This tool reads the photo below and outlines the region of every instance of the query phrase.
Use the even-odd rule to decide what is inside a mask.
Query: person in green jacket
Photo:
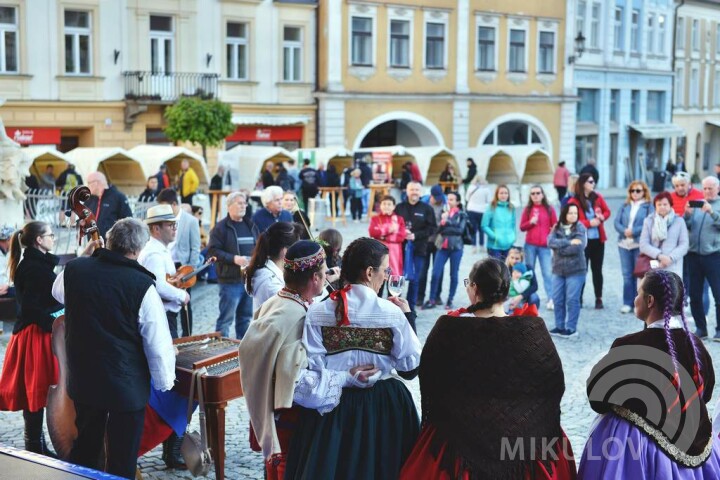
[[[499,185],[496,189],[493,200],[489,208],[484,215],[482,221],[482,230],[488,236],[487,249],[489,256],[496,258],[504,261],[507,256],[508,252],[513,245],[516,239],[516,217],[515,208],[509,200],[510,194],[508,187],[505,185]]]

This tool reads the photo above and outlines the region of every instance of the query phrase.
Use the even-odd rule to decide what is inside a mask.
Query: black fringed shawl
[[[488,318],[443,316],[438,321],[428,337],[422,353],[420,371],[423,422],[438,429],[431,448],[435,454],[447,443],[442,466],[447,472],[453,472],[456,458],[460,458],[463,466],[473,479],[515,479],[524,477],[525,472],[533,472],[537,464],[550,451],[556,453],[561,446],[560,403],[565,388],[562,364],[543,320],[537,317],[494,317]],[[551,472],[553,457],[543,462]],[[512,450],[524,453],[512,459]]]

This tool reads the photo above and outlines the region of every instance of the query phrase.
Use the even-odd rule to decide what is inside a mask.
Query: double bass
[[[69,396],[67,392],[68,368],[67,354],[65,344],[65,316],[61,315],[54,321],[52,331],[52,350],[57,359],[59,368],[58,385],[54,385],[49,388],[47,401],[46,414],[49,435],[54,448],[59,458],[68,459],[74,442],[78,434],[75,422],[76,418],[76,413],[73,400]],[[93,241],[99,239],[99,232],[94,214],[85,205],[91,194],[88,186],[79,186],[72,189],[67,197],[70,208],[79,218],[80,234],[80,240],[84,236],[89,235]]]

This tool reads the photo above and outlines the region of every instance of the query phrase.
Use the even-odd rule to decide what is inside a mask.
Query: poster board
[[[393,157],[392,152],[386,151],[372,151],[372,171],[373,175],[372,179],[373,183],[380,184],[385,184],[392,183]]]

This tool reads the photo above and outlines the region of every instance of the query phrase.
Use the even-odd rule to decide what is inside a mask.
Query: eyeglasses
[[[542,195],[542,192],[536,191],[534,192],[530,192],[530,195],[534,196],[537,195]]]
[[[392,268],[390,267],[388,267],[382,271],[388,276],[392,274]],[[373,269],[378,270],[380,268],[372,267]]]
[[[53,239],[55,239],[55,234],[53,233],[49,233],[41,235],[41,237],[49,237]]]
[[[464,286],[467,287],[471,284],[473,284],[476,282],[472,282],[469,278],[466,278],[462,281],[464,282]]]
[[[631,189],[630,192],[633,193],[644,193],[644,190],[642,189]]]
[[[163,225],[167,227],[169,227],[173,230],[177,230],[178,226],[177,222],[163,222]]]

